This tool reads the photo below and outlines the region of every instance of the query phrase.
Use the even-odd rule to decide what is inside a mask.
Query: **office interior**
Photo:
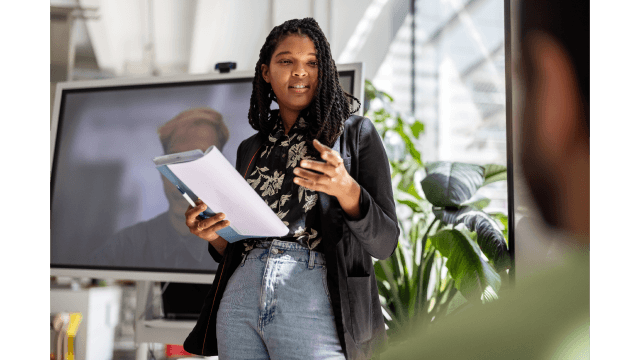
[[[496,164],[508,168],[508,179],[484,186],[478,194],[491,201],[484,212],[504,214],[510,254],[516,263],[528,261],[527,244],[518,243],[518,219],[531,214],[533,208],[521,175],[516,155],[522,135],[516,117],[521,105],[513,98],[521,83],[512,68],[519,55],[516,27],[518,0],[268,0],[262,1],[193,0],[50,0],[50,97],[51,131],[55,132],[61,119],[61,87],[106,82],[134,85],[166,81],[172,82],[224,77],[215,65],[231,61],[236,65],[228,75],[252,73],[263,42],[270,30],[288,19],[310,17],[316,19],[328,39],[336,64],[357,64],[357,88],[363,96],[369,84],[392,97],[393,101],[380,97],[363,103],[362,115],[384,108],[403,118],[408,124],[421,123],[425,128],[415,142],[424,162],[451,161],[481,165]],[[81,320],[76,318],[74,348],[76,359],[176,359],[190,357],[179,347],[196,320],[189,318],[171,319],[164,302],[172,300],[163,296],[168,283],[185,281],[191,272],[155,276],[127,275],[127,265],[110,274],[110,266],[54,266],[52,261],[50,280],[51,353],[61,344],[53,325],[64,314],[67,325],[75,320],[68,314],[81,314]],[[400,159],[407,151],[399,136],[387,136],[384,140],[389,159]],[[398,221],[411,223],[412,213],[407,206],[397,205]],[[198,274],[197,283],[207,286],[214,278],[213,271]],[[130,210],[142,221],[154,217],[153,210]],[[51,143],[51,169],[60,148]],[[92,275],[91,270],[107,270],[104,277]],[[508,278],[513,284],[518,282],[516,269]],[[149,201],[155,194],[145,194],[138,202]],[[402,234],[399,246],[407,246],[406,234]],[[423,169],[416,172],[416,179],[427,175]],[[201,287],[177,290],[199,292]],[[115,230],[121,230],[127,224],[117,223]],[[152,146],[162,151],[159,141]],[[161,120],[168,121],[175,113]],[[160,183],[160,174],[154,180]]]

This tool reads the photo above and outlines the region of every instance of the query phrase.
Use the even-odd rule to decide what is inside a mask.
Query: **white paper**
[[[232,228],[242,235],[272,237],[285,236],[289,230],[273,211],[218,150],[215,148],[201,158],[190,162],[167,165],[172,172],[181,180],[215,212],[224,212]]]

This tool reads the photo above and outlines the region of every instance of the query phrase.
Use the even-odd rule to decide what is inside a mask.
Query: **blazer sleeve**
[[[389,163],[382,141],[373,124],[369,119],[364,118],[360,124],[357,153],[358,168],[357,181],[361,188],[360,205],[360,219],[350,219],[345,213],[345,221],[351,232],[369,254],[378,259],[386,259],[392,254],[397,245],[400,231],[395,210]]]
[[[209,242],[208,247],[208,251],[215,262],[221,263],[223,259],[223,255],[221,255]],[[236,170],[240,172],[241,158],[241,154],[243,153],[242,149],[244,144],[245,144],[246,140],[245,140],[241,142],[241,143],[238,147],[236,158]]]

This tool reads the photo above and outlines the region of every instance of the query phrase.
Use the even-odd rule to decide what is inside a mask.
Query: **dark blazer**
[[[395,211],[388,160],[380,137],[370,119],[352,115],[345,123],[343,133],[332,148],[340,153],[346,169],[361,187],[360,209],[361,219],[356,220],[350,219],[342,211],[339,203],[335,197],[319,192],[322,238],[327,268],[328,287],[340,341],[347,359],[366,359],[383,350],[386,345],[385,328],[372,261],[372,257],[384,259],[390,256],[396,248],[400,232]],[[217,310],[228,280],[241,261],[242,242],[228,244],[223,257],[209,244],[209,251],[214,260],[220,262],[219,269],[204,303],[199,319],[184,343],[185,350],[194,354],[209,356],[217,355],[216,324]],[[243,176],[251,171],[255,165],[254,156],[265,141],[257,134],[243,141],[238,148],[236,168]]]

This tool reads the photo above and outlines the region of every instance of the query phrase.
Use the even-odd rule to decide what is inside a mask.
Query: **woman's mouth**
[[[301,93],[307,91],[308,91],[309,87],[308,85],[294,85],[289,87],[290,89],[294,89],[292,90],[297,93]]]

